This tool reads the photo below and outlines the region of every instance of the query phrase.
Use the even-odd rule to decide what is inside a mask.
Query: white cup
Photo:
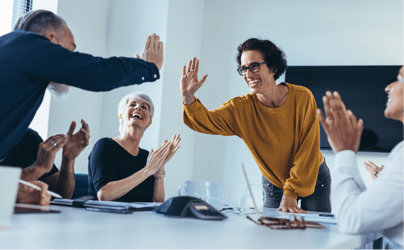
[[[254,212],[252,208],[253,208],[253,201],[252,203],[251,195],[247,194],[242,194],[241,196],[240,194],[239,206],[241,210],[243,213]],[[250,211],[251,210],[253,211]]]
[[[12,215],[14,210],[14,205],[15,205],[21,172],[21,168],[16,167],[12,167],[0,166],[0,225],[6,225],[10,224]]]
[[[195,197],[201,199],[205,196],[205,182],[201,181],[198,181],[184,180],[183,185],[181,185],[178,189],[178,195],[181,196],[190,196]],[[184,190],[183,194],[181,194],[181,191],[183,188]]]
[[[223,207],[223,202],[225,194],[226,185],[225,183],[215,182],[208,182],[207,181],[205,190],[206,196],[206,201],[220,211]]]
[[[256,213],[251,195],[248,189],[247,185],[245,189],[245,194],[240,195],[239,204],[240,210],[244,213]],[[250,187],[253,193],[256,204],[258,206],[258,210],[260,210],[263,208],[266,199],[265,192],[262,186],[258,184],[250,184]],[[252,189],[253,186],[255,186],[262,190],[262,199],[259,198],[261,198],[259,194]]]

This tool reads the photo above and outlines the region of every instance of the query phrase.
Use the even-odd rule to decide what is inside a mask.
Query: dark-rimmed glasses
[[[238,72],[240,76],[242,76],[246,75],[248,68],[252,73],[256,73],[259,72],[260,68],[260,64],[261,65],[265,63],[267,62],[265,61],[260,63],[256,62],[252,63],[247,67],[245,67],[243,66],[238,68],[237,71]]]

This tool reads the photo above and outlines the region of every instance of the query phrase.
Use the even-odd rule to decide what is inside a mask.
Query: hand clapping
[[[338,92],[331,93],[330,91],[326,91],[326,96],[323,97],[323,101],[326,119],[319,108],[317,111],[320,122],[324,129],[328,137],[327,138],[335,154],[344,150],[351,150],[356,153],[359,148],[360,140],[363,129],[363,122],[361,118],[358,122],[355,116],[350,110],[346,110],[345,106]]]
[[[68,141],[69,137],[62,134],[58,134],[50,137],[45,141],[39,144],[37,159],[34,164],[37,167],[43,169],[43,173],[48,173],[52,168],[57,153]]]
[[[148,157],[147,161],[146,168],[150,169],[152,175],[160,175],[164,174],[164,165],[170,160],[180,147],[178,145],[181,139],[180,136],[175,134],[173,137],[172,141],[170,142],[165,141],[162,146],[161,146],[155,151],[152,149]]]
[[[382,167],[378,167],[377,165],[370,161],[367,162],[364,162],[364,165],[366,169],[369,173],[371,176],[373,180],[377,178],[378,177],[378,173],[384,168],[383,164]]]
[[[68,141],[63,148],[63,157],[69,160],[72,160],[76,158],[84,149],[89,143],[90,133],[89,135],[90,131],[88,124],[83,120],[81,120],[82,126],[82,127],[77,133],[73,135],[76,126],[76,122],[73,121],[70,126],[69,130],[67,134],[68,138],[69,138]]]

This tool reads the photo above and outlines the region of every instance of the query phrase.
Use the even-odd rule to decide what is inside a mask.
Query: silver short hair
[[[59,16],[50,11],[44,10],[34,10],[36,11],[31,11],[20,17],[15,26],[14,25],[14,30],[20,30],[33,32],[43,36],[50,30],[54,30],[56,32],[62,31],[62,29],[67,23]]]
[[[150,97],[147,95],[143,93],[139,92],[133,92],[129,94],[128,94],[122,98],[119,104],[118,109],[118,117],[122,114],[123,114],[125,110],[127,107],[128,102],[133,99],[138,99],[142,101],[146,102],[149,107],[150,118],[152,119],[154,114],[154,105]],[[123,123],[121,119],[119,119],[119,129],[120,133],[123,133]]]

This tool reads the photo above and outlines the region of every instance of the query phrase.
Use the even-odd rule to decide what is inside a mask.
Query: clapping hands
[[[323,101],[326,119],[319,108],[317,111],[320,122],[324,129],[327,135],[327,138],[335,154],[344,150],[351,150],[356,153],[359,149],[361,135],[363,130],[363,122],[361,118],[358,122],[355,116],[350,110],[346,110],[346,108],[338,92],[331,93],[330,91],[326,91],[326,96],[323,97]]]
[[[151,174],[156,176],[164,174],[164,166],[174,155],[180,147],[178,145],[181,140],[180,135],[175,134],[171,142],[166,141],[155,151],[151,150],[147,160],[146,167],[146,168],[150,169],[151,173]]]
[[[89,135],[90,131],[88,124],[83,120],[81,120],[82,126],[80,130],[75,134],[73,134],[74,131],[76,126],[76,122],[73,121],[70,126],[69,130],[67,134],[68,138],[69,138],[66,144],[64,145],[63,150],[63,158],[64,158],[68,160],[72,160],[76,158],[84,149],[89,143],[90,133]]]
[[[366,169],[369,173],[371,176],[373,180],[377,178],[378,177],[378,173],[384,168],[383,164],[382,167],[378,167],[377,165],[370,161],[367,162],[364,162],[364,165]]]

